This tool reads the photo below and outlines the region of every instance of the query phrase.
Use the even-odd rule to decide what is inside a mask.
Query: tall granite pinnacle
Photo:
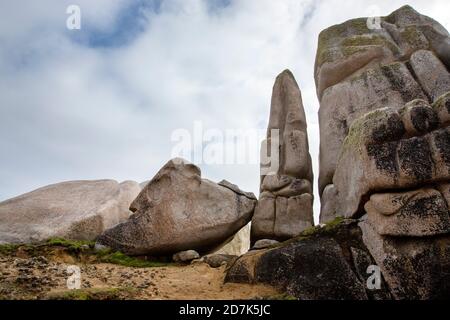
[[[252,222],[252,242],[262,239],[270,239],[283,240],[292,238],[313,225],[312,202],[313,204],[312,187],[313,176],[308,144],[306,119],[304,111],[300,89],[293,75],[289,70],[285,70],[276,79],[273,90],[267,138],[263,143],[261,158],[261,175],[260,198]]]

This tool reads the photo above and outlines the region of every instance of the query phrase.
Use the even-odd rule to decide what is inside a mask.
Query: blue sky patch
[[[94,48],[115,48],[125,46],[134,40],[140,34],[144,32],[148,22],[145,13],[152,13],[159,14],[163,0],[135,0],[130,2],[127,6],[121,9],[112,26],[106,30],[99,30],[92,22],[88,21],[82,20],[82,26],[81,30],[74,32],[72,31],[68,33],[72,40],[83,45]]]

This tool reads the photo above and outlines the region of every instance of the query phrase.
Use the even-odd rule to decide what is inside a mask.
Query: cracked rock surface
[[[368,28],[367,18],[354,19],[327,29],[320,34],[316,59],[315,74],[317,92],[320,102],[319,120],[321,137],[319,190],[322,197],[321,222],[331,221],[336,215],[354,216],[357,204],[341,205],[347,201],[347,190],[342,192],[342,184],[362,183],[357,178],[345,180],[347,176],[337,172],[340,165],[350,171],[349,158],[341,155],[344,149],[355,142],[352,132],[356,122],[367,115],[378,110],[390,109],[382,112],[392,113],[400,112],[400,117],[404,122],[403,129],[398,119],[386,119],[385,128],[379,125],[379,131],[388,130],[384,134],[387,141],[382,141],[382,136],[378,137],[378,145],[367,151],[377,158],[379,170],[381,165],[387,170],[393,171],[397,170],[398,161],[403,161],[403,166],[420,180],[426,172],[411,167],[414,163],[420,165],[422,160],[427,161],[424,157],[413,159],[406,154],[410,150],[416,146],[420,149],[419,155],[432,153],[429,144],[417,137],[435,130],[437,126],[444,127],[448,124],[447,114],[441,106],[447,103],[447,97],[450,90],[450,40],[449,33],[438,22],[417,12],[408,5],[397,10],[388,16],[381,18],[381,29]],[[372,178],[372,169],[363,168],[367,180],[377,180],[377,177]],[[412,106],[413,101],[417,102],[431,108]],[[440,141],[441,145],[448,142],[443,132]],[[403,160],[393,159],[398,155],[403,156]],[[408,188],[400,183],[396,188]],[[401,146],[396,143],[395,140],[410,139],[399,142]],[[352,184],[345,187],[356,189]],[[358,166],[354,171],[362,170]]]

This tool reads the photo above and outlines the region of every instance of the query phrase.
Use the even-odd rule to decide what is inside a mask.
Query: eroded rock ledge
[[[355,300],[416,299],[450,299],[450,236],[438,236],[420,240],[414,239],[409,240],[390,238],[383,239],[369,228],[368,224],[363,221],[338,218],[326,226],[309,229],[294,239],[268,249],[251,251],[238,259],[229,269],[225,281],[241,283],[260,283],[269,284],[301,300]],[[372,274],[368,272],[368,266],[377,265],[381,268],[381,289],[372,290],[368,288],[367,281]]]

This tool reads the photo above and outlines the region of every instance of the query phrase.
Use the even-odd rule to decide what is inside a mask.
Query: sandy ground
[[[0,299],[175,299],[204,299],[208,300],[221,299],[269,299],[280,295],[275,289],[269,286],[261,285],[233,284],[224,284],[225,266],[218,268],[212,268],[205,263],[200,262],[188,265],[179,265],[159,267],[141,268],[126,267],[119,265],[103,263],[80,263],[68,255],[60,254],[50,257],[42,257],[0,256]],[[67,280],[70,276],[66,269],[70,265],[75,265],[79,267],[81,272],[81,289],[73,291],[67,288]]]

